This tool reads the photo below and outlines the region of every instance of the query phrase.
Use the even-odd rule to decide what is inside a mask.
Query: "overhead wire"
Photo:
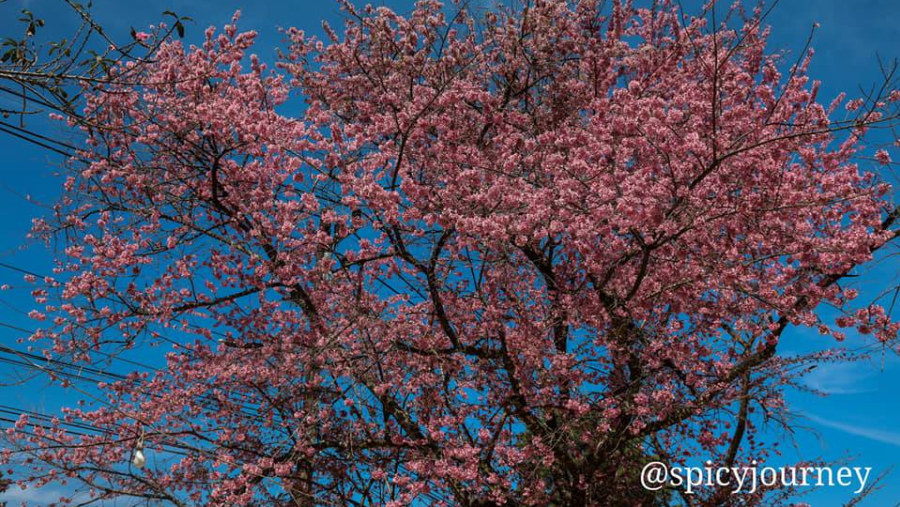
[[[44,368],[38,370],[48,374],[53,374],[75,380],[95,384],[103,380],[87,376],[83,372],[102,377],[106,377],[113,381],[134,381],[138,380],[124,375],[55,359],[49,359],[31,352],[14,349],[10,347],[0,345],[0,353],[38,361],[44,364]],[[149,372],[160,372],[159,368],[153,366],[116,355],[92,349],[89,353],[103,356],[109,362],[119,361],[143,368]],[[246,393],[236,393],[244,396],[244,401],[238,400],[228,400],[229,403],[235,403],[240,406],[239,411],[243,416],[263,422],[262,418],[267,416],[254,407],[249,407],[244,404],[248,398]],[[0,261],[0,267],[38,278],[47,279],[48,277],[34,271]],[[0,321],[0,326],[9,328],[30,335],[34,331],[5,322]],[[26,361],[15,361],[8,358],[0,357],[1,362],[14,363],[27,368],[35,369],[33,364]],[[271,410],[271,417],[286,427],[286,422],[281,416],[278,410],[273,406]],[[223,401],[210,395],[200,395],[199,400],[219,404]],[[162,334],[156,335],[181,349],[185,345]],[[434,501],[444,501],[438,494],[434,493],[423,494]],[[162,394],[143,391],[143,395],[158,396]],[[215,331],[209,331],[213,334],[224,337],[229,335]],[[208,452],[201,449],[190,447],[196,452]],[[401,464],[399,470],[406,470],[405,465]],[[99,428],[95,431],[107,431]],[[255,412],[246,412],[251,409]]]

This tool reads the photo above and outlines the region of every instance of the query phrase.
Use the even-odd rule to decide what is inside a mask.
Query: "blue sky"
[[[829,459],[852,458],[855,465],[873,467],[873,476],[900,464],[900,391],[900,360],[888,350],[883,359],[877,352],[870,361],[851,365],[822,365],[805,380],[812,387],[831,394],[823,399],[800,391],[788,393],[790,408],[799,415],[799,424],[806,428],[784,443],[784,461],[819,456]],[[822,83],[819,99],[826,104],[842,89],[853,95],[861,87],[870,88],[880,77],[876,53],[887,61],[900,56],[900,3],[895,0],[782,0],[771,15],[772,47],[800,51],[814,22],[820,23],[812,45],[817,51],[809,72]],[[326,0],[261,1],[211,0],[150,0],[140,1],[95,0],[94,14],[114,38],[125,39],[132,25],[139,30],[159,20],[161,11],[169,10],[195,18],[188,26],[187,40],[198,42],[206,26],[227,24],[236,9],[242,10],[241,28],[260,31],[258,50],[263,58],[272,59],[280,42],[278,27],[295,26],[312,33],[320,33],[320,20],[327,19],[337,26],[340,17],[337,3]],[[47,213],[46,206],[59,196],[60,157],[5,135],[0,137],[0,261],[42,273],[49,272],[51,255],[40,245],[23,246],[32,217]],[[49,32],[64,34],[73,21],[57,0],[10,0],[0,6],[0,35],[16,30],[10,14],[25,6],[47,20]],[[58,391],[43,389],[43,384],[32,381],[16,387],[0,387],[0,404],[51,412],[66,401]],[[15,289],[0,293],[0,322],[29,327],[27,290]],[[884,259],[857,281],[864,296],[873,294],[895,282],[898,263],[885,255]],[[805,352],[835,345],[813,331],[792,329],[784,337],[780,351],[785,354]],[[863,505],[893,505],[900,501],[900,469],[887,478],[886,486]],[[850,496],[849,490],[836,489],[813,492],[807,500],[816,506],[839,505]],[[28,499],[32,505],[45,504],[53,492],[14,492],[5,499]],[[0,284],[21,285],[21,274],[0,267]],[[11,346],[20,334],[9,328],[0,333],[0,344]],[[60,126],[35,120],[46,133],[68,136]],[[869,344],[865,338],[851,335],[845,343],[849,348]],[[411,0],[386,2],[401,12],[410,8]],[[9,380],[5,373],[0,381]]]

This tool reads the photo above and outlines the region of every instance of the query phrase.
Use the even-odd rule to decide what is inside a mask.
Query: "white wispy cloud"
[[[803,416],[819,425],[864,438],[883,443],[900,447],[900,433],[884,430],[865,427],[832,420],[816,416],[805,412]]]
[[[73,491],[50,485],[39,488],[34,488],[22,489],[17,486],[10,487],[6,492],[0,494],[0,502],[6,502],[10,505],[18,505],[23,502],[27,505],[48,505],[52,503],[59,502],[60,497],[71,495]]]
[[[806,386],[830,395],[858,394],[878,391],[877,380],[880,370],[868,362],[851,362],[847,363],[835,363],[823,364],[805,376]]]

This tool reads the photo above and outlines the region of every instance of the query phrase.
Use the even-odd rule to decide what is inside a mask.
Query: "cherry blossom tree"
[[[627,3],[532,1],[516,7],[483,10],[422,0],[405,16],[383,7],[344,6],[344,30],[326,28],[324,41],[287,29],[287,48],[273,69],[252,53],[256,33],[210,28],[196,48],[156,32],[139,34],[142,41],[162,39],[151,63],[137,67],[126,58],[108,71],[114,79],[88,95],[80,127],[87,136],[54,217],[36,222],[35,233],[64,245],[53,277],[33,281],[39,330],[30,337],[50,359],[88,367],[110,354],[166,352],[165,368],[136,370],[88,388],[58,375],[57,380],[84,401],[53,420],[24,416],[7,433],[3,461],[32,470],[15,478],[33,486],[61,480],[82,481],[96,499],[137,498],[169,505],[754,505],[786,502],[783,490],[731,496],[726,489],[645,491],[637,476],[646,462],[740,464],[776,456],[778,446],[762,437],[763,424],[791,426],[783,390],[812,365],[845,357],[845,351],[782,358],[778,345],[789,326],[814,327],[831,343],[845,338],[839,328],[855,327],[891,346],[899,328],[881,306],[853,304],[858,295],[844,281],[897,236],[897,212],[878,164],[891,164],[888,150],[861,164],[862,144],[874,126],[892,125],[900,96],[888,71],[882,88],[860,99],[819,103],[819,83],[806,76],[812,52],[804,50],[794,64],[766,44],[765,10],[733,7],[718,21],[712,7],[689,18],[675,2],[659,0],[646,9]],[[843,314],[835,323],[815,313],[824,304]]]

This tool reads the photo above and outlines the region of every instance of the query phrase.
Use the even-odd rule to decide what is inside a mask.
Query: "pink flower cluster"
[[[151,62],[118,66],[112,74],[128,76],[90,94],[85,113],[104,128],[89,128],[83,171],[69,180],[56,225],[40,222],[36,235],[65,231],[66,248],[58,267],[58,300],[33,314],[56,354],[86,362],[98,352],[150,345],[170,347],[165,368],[104,384],[94,407],[69,411],[67,419],[88,424],[98,432],[73,436],[58,425],[47,430],[60,445],[40,447],[49,437],[13,432],[39,456],[34,468],[54,467],[94,484],[111,485],[97,493],[180,500],[206,505],[346,504],[525,505],[578,504],[650,505],[652,499],[625,476],[652,456],[751,459],[774,451],[761,442],[746,402],[768,414],[784,409],[779,389],[791,371],[774,353],[786,327],[794,323],[837,333],[813,311],[826,300],[851,315],[837,322],[892,341],[898,329],[881,307],[852,311],[853,293],[838,282],[894,236],[884,212],[888,187],[855,162],[866,123],[842,137],[831,129],[830,109],[816,101],[818,85],[807,78],[808,56],[787,76],[778,57],[766,52],[766,32],[753,17],[736,30],[693,17],[685,26],[675,2],[660,1],[652,11],[617,2],[533,2],[525,11],[451,14],[437,1],[423,0],[405,17],[384,7],[345,7],[348,20],[341,34],[327,26],[325,41],[289,29],[289,48],[273,71],[251,53],[256,33],[208,29],[201,47],[165,40]],[[152,466],[122,472],[139,437]],[[291,95],[304,97],[302,109],[285,105]]]

